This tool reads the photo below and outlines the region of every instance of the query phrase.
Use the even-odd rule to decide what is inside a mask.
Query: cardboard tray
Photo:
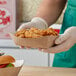
[[[12,38],[16,45],[28,47],[35,48],[44,48],[45,49],[50,47],[54,45],[54,43],[55,39],[59,36],[47,36],[36,38],[20,38],[15,36],[14,33],[10,33],[11,38]]]
[[[0,76],[18,76],[18,74],[21,69],[23,65],[23,60],[18,60],[14,63],[12,63],[16,66],[14,67],[4,68],[0,68]]]

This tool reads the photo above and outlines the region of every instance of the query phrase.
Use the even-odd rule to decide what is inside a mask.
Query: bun
[[[12,56],[8,55],[2,55],[4,56],[0,56],[0,64],[7,64],[15,62],[15,60]]]

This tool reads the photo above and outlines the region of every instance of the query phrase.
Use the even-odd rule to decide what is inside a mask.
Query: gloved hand
[[[71,27],[67,29],[64,33],[65,34],[60,35],[59,38],[56,39],[55,44],[57,44],[57,46],[49,48],[50,49],[40,49],[40,51],[51,53],[60,53],[58,52],[68,51],[76,42],[76,27]]]
[[[39,28],[40,29],[44,29],[48,28],[48,26],[47,22],[43,19],[39,17],[36,17],[32,19],[31,22],[25,23],[22,24],[18,29],[18,31],[22,29],[27,29],[33,27]]]

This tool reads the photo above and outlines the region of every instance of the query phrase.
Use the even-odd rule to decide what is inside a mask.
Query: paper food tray
[[[18,74],[23,65],[24,61],[25,60],[18,60],[14,63],[12,63],[16,66],[14,67],[2,68],[0,68],[0,76],[18,76]]]
[[[10,33],[11,38],[12,38],[16,45],[28,47],[35,48],[44,48],[45,49],[50,47],[54,45],[55,39],[59,36],[51,36],[53,35],[49,36],[45,36],[37,38],[20,38],[15,36],[14,33]]]

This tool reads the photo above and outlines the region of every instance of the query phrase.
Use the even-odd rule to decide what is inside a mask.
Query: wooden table
[[[39,67],[27,66],[23,66],[18,76],[76,76],[76,69],[66,68],[60,68],[46,67]]]

